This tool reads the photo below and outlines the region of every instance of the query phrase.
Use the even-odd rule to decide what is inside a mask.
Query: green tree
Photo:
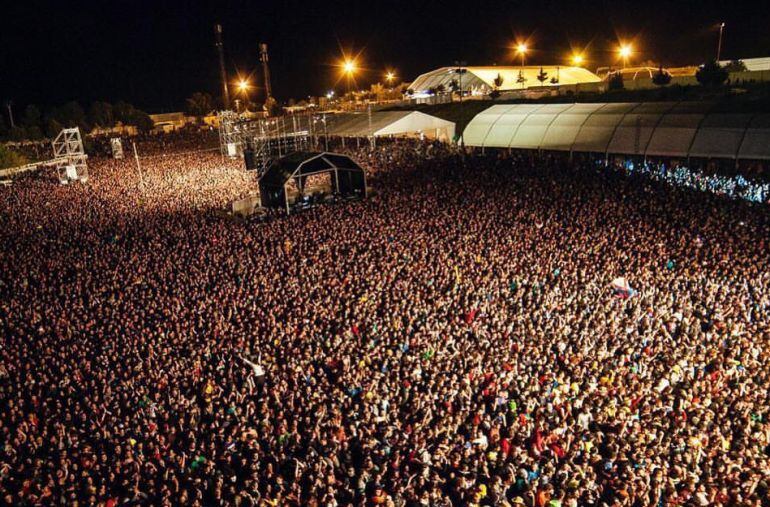
[[[668,72],[664,70],[661,63],[658,70],[652,77],[652,81],[654,85],[660,86],[664,86],[668,85],[671,81],[672,77]]]
[[[548,78],[548,73],[544,71],[543,67],[541,67],[540,71],[536,77],[539,82],[540,82],[542,86]]]
[[[186,99],[186,109],[187,113],[200,119],[210,113],[214,108],[214,102],[212,97],[209,93],[195,92]]]
[[[99,101],[94,101],[89,108],[88,119],[93,126],[103,128],[112,128],[115,124],[115,120],[113,107],[110,103]]]
[[[21,166],[26,164],[27,160],[20,154],[12,150],[5,146],[0,144],[0,169]]]
[[[624,82],[622,72],[617,71],[610,74],[608,78],[608,90],[624,90]]]
[[[727,70],[719,65],[719,64],[716,60],[712,60],[705,63],[697,70],[695,75],[698,82],[702,85],[708,87],[714,87],[722,85],[728,78],[729,74]]]

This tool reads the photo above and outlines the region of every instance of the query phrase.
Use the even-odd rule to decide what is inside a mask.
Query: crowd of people
[[[674,166],[663,163],[644,162],[628,160],[610,167],[624,172],[630,176],[637,176],[663,182],[673,186],[692,189],[759,203],[770,203],[770,181],[755,180],[746,178],[743,174],[728,175],[715,172],[711,174],[705,174],[703,171],[685,166]]]
[[[468,156],[443,146],[401,141],[353,152],[366,168],[374,196],[365,200],[324,206],[258,223],[229,220],[217,211],[257,187],[253,174],[211,152],[145,157],[139,173],[133,160],[91,159],[89,184],[58,186],[52,178],[29,176],[0,191],[0,497],[6,505],[382,506],[770,506],[770,217],[766,207],[633,179],[561,158],[520,154]],[[621,294],[609,284],[623,276],[635,291]]]

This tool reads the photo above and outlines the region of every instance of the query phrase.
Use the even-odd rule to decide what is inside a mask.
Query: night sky
[[[766,2],[701,0],[697,1],[560,1],[556,0],[448,2],[370,0],[313,2],[289,1],[106,1],[98,2],[13,0],[4,5],[0,25],[0,101],[11,99],[20,108],[31,102],[46,107],[75,99],[86,105],[93,100],[125,100],[152,112],[180,109],[188,95],[196,90],[219,94],[217,58],[213,42],[213,24],[223,23],[227,67],[234,80],[236,69],[246,74],[258,70],[258,42],[269,43],[274,93],[280,100],[322,94],[334,84],[337,71],[333,65],[340,57],[340,47],[361,54],[361,63],[369,70],[357,80],[361,86],[380,80],[385,68],[394,67],[398,76],[410,82],[420,73],[462,59],[471,64],[512,63],[511,45],[518,37],[527,38],[534,51],[526,63],[563,63],[571,47],[588,47],[591,69],[613,62],[612,48],[619,36],[633,41],[642,51],[634,58],[676,65],[699,63],[715,55],[719,20],[726,22],[723,58],[770,56],[770,15]]]

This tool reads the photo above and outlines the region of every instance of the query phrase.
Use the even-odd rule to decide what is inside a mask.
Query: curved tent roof
[[[500,117],[498,121],[494,123],[489,130],[486,141],[490,143],[498,143],[499,145],[507,147],[511,144],[522,123],[532,114],[536,112],[544,106],[540,105],[523,105],[527,107],[517,107],[512,111],[508,111]]]
[[[463,135],[465,144],[469,146],[591,152],[681,157],[760,159],[770,159],[770,114],[738,114],[710,112],[714,104],[706,102],[661,103],[527,104],[495,105],[483,111],[470,121]]]
[[[260,185],[283,186],[292,178],[296,176],[305,176],[317,173],[331,171],[336,169],[363,173],[364,171],[353,159],[346,155],[327,152],[295,152],[281,158],[273,160],[259,181]]]
[[[602,81],[599,77],[583,67],[557,66],[471,66],[461,68],[466,71],[462,74],[462,87],[464,91],[474,93],[488,93],[495,87],[494,82],[499,75],[502,80],[499,90],[505,91],[531,87],[566,85],[573,85],[581,83],[593,83]],[[460,77],[457,72],[457,67],[443,67],[418,76],[409,87],[417,95],[426,94],[430,89],[442,86],[448,91],[453,80],[457,81],[459,86]],[[547,75],[546,80],[541,83],[538,79],[541,70]],[[551,78],[558,78],[558,83],[552,83]],[[519,81],[520,73],[524,83]]]
[[[557,114],[548,129],[541,143],[541,149],[552,150],[570,151],[579,131],[588,119],[597,109],[601,108],[602,104],[574,104],[573,106]]]
[[[625,103],[613,104],[611,103],[603,105],[587,118],[585,122],[575,137],[572,147],[573,151],[594,152],[606,152],[609,144],[613,137],[618,126],[626,114],[638,105],[634,103]]]
[[[746,131],[738,153],[738,158],[745,159],[766,160],[770,160],[770,114],[758,114],[753,118]]]
[[[752,118],[751,114],[722,114],[717,113],[706,116],[702,121],[693,141],[689,156],[704,157],[736,158],[748,126]]]
[[[514,147],[532,148],[536,149],[540,147],[549,128],[558,115],[563,112],[571,106],[570,104],[546,104],[526,116],[518,128],[509,146]]]

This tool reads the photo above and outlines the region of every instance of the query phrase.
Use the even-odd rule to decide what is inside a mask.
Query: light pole
[[[9,120],[11,128],[15,128],[13,113],[12,109],[13,103],[10,99],[6,102],[6,106],[8,111]]]
[[[719,62],[721,57],[721,51],[723,36],[723,32],[725,27],[725,23],[723,22],[720,24],[719,31],[718,46],[717,51],[717,55],[716,59],[718,63]]]

